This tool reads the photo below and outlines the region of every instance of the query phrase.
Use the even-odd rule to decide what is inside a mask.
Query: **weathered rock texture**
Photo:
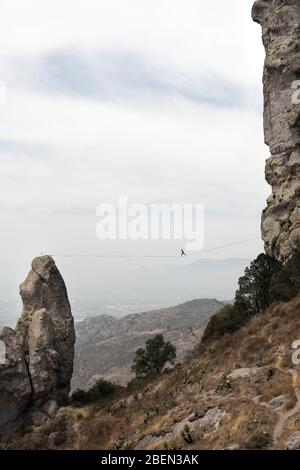
[[[23,414],[31,409],[48,411],[66,402],[70,389],[70,381],[72,376],[75,336],[73,319],[65,285],[53,259],[47,255],[35,259],[32,264],[32,268],[25,281],[20,287],[20,293],[23,303],[23,311],[15,331],[5,327],[0,330],[0,338],[6,346],[6,362],[0,366],[0,435],[5,433],[14,428]]]
[[[267,202],[267,208],[263,211],[262,222],[262,235],[267,253],[281,261],[286,261],[300,246],[300,81],[300,0],[259,0],[254,3],[252,14],[253,19],[262,26],[264,47],[266,51],[266,56],[263,81],[264,85],[264,120],[265,142],[270,147],[271,155],[266,164],[266,180],[272,187],[272,193]]]
[[[41,381],[51,384],[50,389],[61,403],[69,396],[70,382],[72,376],[75,338],[73,319],[64,281],[52,258],[48,256],[44,256],[35,259],[32,264],[32,268],[25,281],[20,287],[20,293],[23,303],[23,312],[16,329],[25,339],[25,351],[29,356],[29,367],[33,382],[34,399],[38,400],[46,392],[45,387],[41,387]],[[53,377],[41,377],[40,372],[48,371]]]
[[[0,436],[4,433],[11,431],[18,423],[18,419],[27,408],[32,396],[32,389],[23,347],[23,340],[13,329],[3,326],[0,330],[0,340],[3,341],[6,347],[6,360],[5,364],[0,364]]]

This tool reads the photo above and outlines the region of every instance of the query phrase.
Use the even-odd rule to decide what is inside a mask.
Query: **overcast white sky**
[[[10,297],[28,269],[30,260],[41,253],[105,253],[118,252],[152,254],[177,252],[181,243],[139,242],[101,242],[96,239],[96,209],[99,203],[114,201],[121,195],[127,195],[131,202],[204,203],[206,208],[205,248],[250,238],[258,241],[209,254],[213,258],[239,257],[252,258],[263,249],[259,239],[260,214],[269,190],[264,180],[264,162],[269,150],[263,145],[261,80],[263,61],[260,28],[251,21],[252,0],[188,0],[2,0],[0,8],[0,80],[6,83],[7,101],[0,105],[0,204],[1,214],[0,255],[2,295]],[[60,261],[66,280],[75,287],[91,276],[114,276],[128,269],[126,262],[101,261],[101,266],[78,269],[75,261]]]

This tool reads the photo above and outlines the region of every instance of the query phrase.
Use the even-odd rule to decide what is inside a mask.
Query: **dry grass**
[[[291,346],[293,341],[300,338],[300,296],[287,304],[274,305],[268,311],[253,318],[249,324],[232,334],[228,334],[214,343],[184,364],[150,382],[125,393],[121,400],[115,400],[102,404],[80,408],[70,408],[66,414],[62,428],[66,438],[59,448],[102,449],[132,449],[146,436],[145,448],[220,449],[232,446],[245,449],[283,447],[288,436],[300,427],[300,414],[293,415],[287,422],[279,443],[275,445],[272,438],[274,429],[280,414],[295,406],[296,399],[290,371],[293,366],[291,359]],[[17,448],[47,448],[47,438],[57,427],[55,420],[50,420],[44,427],[31,433],[26,429],[5,446]],[[190,432],[192,441],[188,443],[176,429],[177,424],[182,422],[193,414],[199,421],[199,426]],[[201,425],[201,420],[213,407],[223,413],[220,424],[213,430]],[[254,373],[246,377],[230,380],[230,386],[225,384],[229,373],[238,368],[254,368]],[[274,412],[268,403],[272,399],[283,395],[290,400],[279,412]],[[128,397],[132,398],[124,404]]]

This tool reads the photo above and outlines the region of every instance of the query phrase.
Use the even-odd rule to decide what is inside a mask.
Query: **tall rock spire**
[[[265,143],[269,146],[271,155],[266,164],[266,179],[272,188],[272,193],[267,201],[267,208],[263,211],[262,222],[262,237],[265,243],[265,249],[268,254],[283,262],[287,260],[292,254],[300,248],[300,0],[257,0],[254,4],[252,11],[253,20],[262,25],[263,42],[266,52],[263,80],[264,92],[264,123]]]
[[[66,403],[69,395],[73,366],[75,335],[73,318],[64,281],[52,258],[47,255],[33,259],[32,268],[24,282],[20,287],[20,292],[23,303],[23,309],[21,317],[17,324],[16,330],[9,328],[0,328],[0,341],[5,345],[6,351],[5,363],[0,363],[0,436],[12,431],[21,423],[23,418],[36,410],[48,413],[58,406]]]
[[[33,383],[34,398],[38,399],[41,393],[47,393],[47,390],[40,390],[40,384],[35,388],[34,376],[40,382],[39,369],[44,367],[48,371],[47,362],[51,365],[51,374],[55,370],[55,376],[51,382],[55,397],[59,402],[63,402],[68,398],[73,370],[74,349],[75,337],[73,319],[64,281],[52,258],[47,255],[33,259],[32,268],[24,282],[20,287],[20,293],[23,303],[23,309],[21,318],[18,322],[16,331],[24,336],[25,340],[24,346],[25,352],[29,359],[29,368]],[[55,386],[52,381],[56,381]]]

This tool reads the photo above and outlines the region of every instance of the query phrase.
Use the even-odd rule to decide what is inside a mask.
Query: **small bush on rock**
[[[269,446],[272,442],[272,440],[269,434],[267,433],[262,432],[255,434],[249,438],[249,439],[245,444],[245,448],[251,450],[260,450],[264,449]]]

